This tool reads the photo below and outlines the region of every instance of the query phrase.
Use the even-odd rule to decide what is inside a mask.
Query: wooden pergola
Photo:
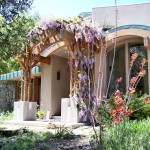
[[[56,29],[55,30],[51,28],[50,29],[42,30],[42,35],[41,33],[36,35],[36,40],[33,38],[29,45],[25,46],[24,51],[23,51],[21,56],[18,57],[18,61],[21,66],[23,71],[22,73],[21,92],[21,100],[26,101],[30,101],[30,97],[31,85],[30,87],[31,81],[31,69],[40,62],[41,63],[50,64],[50,59],[46,57],[41,56],[41,53],[46,49],[53,46],[52,51],[54,51],[65,46],[66,46],[70,54],[70,60],[72,64],[72,70],[70,73],[70,96],[72,96],[73,92],[73,85],[76,80],[78,75],[77,75],[79,68],[74,65],[75,64],[76,56],[74,56],[74,51],[88,51],[88,49],[92,47],[93,50],[92,55],[94,55],[99,52],[100,48],[101,48],[102,40],[98,40],[97,38],[94,38],[94,43],[97,43],[95,44],[91,43],[87,43],[84,36],[82,40],[80,39],[77,41],[75,36],[77,32],[72,32],[65,29],[61,29],[60,27]],[[91,80],[94,80],[94,76],[93,79]]]

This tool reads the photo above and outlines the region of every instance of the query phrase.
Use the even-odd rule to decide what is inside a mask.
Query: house
[[[150,77],[149,79],[150,70],[148,69],[150,64],[150,20],[148,14],[150,6],[150,3],[140,3],[142,4],[121,5],[117,7],[118,12],[116,15],[116,7],[112,6],[104,7],[97,7],[93,8],[92,13],[81,13],[81,16],[88,16],[90,19],[90,15],[92,16],[92,20],[94,25],[103,25],[106,32],[106,44],[107,46],[106,51],[102,50],[98,53],[95,54],[96,58],[95,67],[95,86],[98,86],[98,76],[101,75],[103,76],[103,81],[101,81],[101,87],[103,92],[101,96],[105,96],[106,92],[111,93],[115,90],[115,81],[118,77],[122,77],[123,81],[121,82],[120,87],[124,92],[128,89],[129,81],[128,75],[130,64],[130,57],[133,52],[139,53],[140,59],[144,57],[148,60],[148,64],[145,69],[147,73],[144,78],[142,78],[137,87],[137,91],[149,94],[150,92]],[[62,42],[58,42],[54,41],[51,45],[42,51],[41,56],[50,60],[50,64],[40,63],[40,72],[37,76],[33,74],[33,101],[38,103],[48,114],[48,118],[55,116],[61,116],[62,122],[79,122],[81,121],[78,115],[78,111],[76,106],[76,102],[69,99],[70,91],[70,74],[68,68],[69,54],[66,45]],[[114,48],[116,52],[115,55],[114,68],[112,65],[113,63],[113,54]],[[110,83],[109,80],[109,74],[112,73]],[[135,68],[138,68],[139,64],[136,64]],[[111,72],[112,68],[113,67],[115,71]],[[114,27],[117,22],[117,28]],[[3,78],[0,80],[4,80]]]

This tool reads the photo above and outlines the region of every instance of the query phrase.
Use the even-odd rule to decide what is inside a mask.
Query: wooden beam
[[[19,63],[23,70],[26,70],[26,68],[23,61],[21,59],[17,59],[18,63]]]
[[[34,55],[34,59],[33,57],[34,61],[44,63],[46,64],[50,64],[50,58],[49,57],[35,56]]]

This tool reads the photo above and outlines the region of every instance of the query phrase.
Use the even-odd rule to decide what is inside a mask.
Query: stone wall
[[[15,100],[15,81],[9,81],[5,82],[1,82],[0,85],[0,111],[13,111],[13,104]]]

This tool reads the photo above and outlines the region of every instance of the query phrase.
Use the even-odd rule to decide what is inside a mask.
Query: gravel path
[[[37,143],[34,149],[31,150],[91,150],[91,149],[88,136],[91,131],[92,133],[92,127],[88,126],[81,126],[83,127],[79,127],[72,130],[73,136],[71,139],[50,139],[49,141],[45,142],[41,142]],[[38,131],[49,131],[53,133],[57,132],[56,131],[56,129],[49,129],[46,127],[30,126],[14,125],[4,124],[0,124],[0,127],[4,127],[8,129],[16,129],[25,128],[29,130]]]
[[[50,150],[91,150],[91,149],[88,138],[85,136],[77,136],[73,139],[68,140],[62,140],[64,139],[60,140],[52,139],[47,142],[45,142],[37,143],[36,147],[33,149],[31,150],[45,150],[43,149]]]

